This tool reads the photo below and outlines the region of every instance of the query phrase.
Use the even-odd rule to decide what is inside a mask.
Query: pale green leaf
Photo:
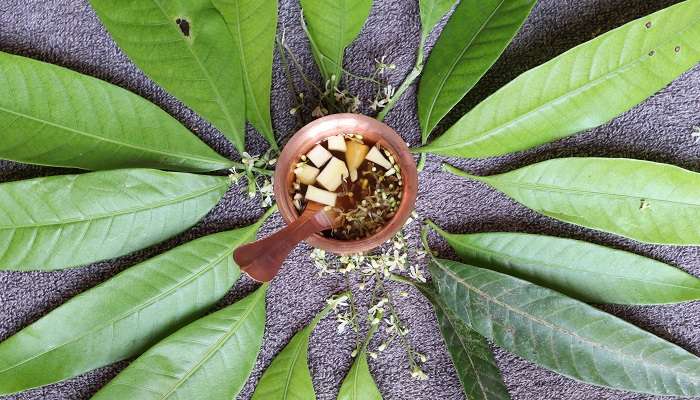
[[[357,357],[348,374],[342,383],[337,400],[381,400],[382,396],[376,385],[370,372],[367,360],[367,352],[364,350],[357,355]]]
[[[425,141],[438,123],[476,84],[498,59],[528,16],[537,0],[462,0],[450,18],[431,52],[423,72],[418,91],[418,109],[423,141]]]
[[[308,364],[308,347],[310,335],[318,323],[329,311],[328,306],[319,313],[309,325],[295,335],[279,354],[275,357],[258,382],[252,400],[284,399],[289,400],[312,400],[316,398],[313,386],[312,379]]]
[[[506,400],[510,399],[508,392],[487,342],[484,338],[461,321],[444,303],[433,286],[425,284],[414,284],[421,291],[432,304],[436,314],[440,330],[464,390],[466,398],[472,400]]]
[[[421,33],[422,41],[423,43],[434,27],[456,2],[456,0],[419,0],[419,8],[421,24]]]
[[[681,245],[700,245],[700,200],[700,174],[670,165],[630,159],[596,158],[564,158],[545,161],[503,174],[484,177],[473,176],[448,166],[450,172],[482,181],[496,188],[522,204],[542,214],[564,221],[650,243]]]
[[[127,0],[116,2],[109,0],[89,0],[93,7],[111,35],[123,51],[154,81],[209,121],[233,142],[239,151],[245,151],[245,93],[239,56],[232,36],[223,17],[209,0]]]
[[[685,71],[696,65],[700,59],[700,0],[687,0],[618,28],[581,45],[522,75],[495,93],[464,116],[444,134],[419,151],[459,157],[489,157],[532,148],[602,124],[638,104],[661,89]]]
[[[167,113],[141,97],[108,83],[61,67],[22,57],[0,52],[0,129],[2,136],[0,143],[0,158],[34,164],[95,170],[134,167],[156,168],[180,171],[213,171],[231,167],[231,162],[213,151]]]
[[[336,84],[340,81],[342,74],[343,60],[345,48],[357,37],[369,14],[372,4],[372,0],[300,0],[306,25],[306,30],[312,45],[312,49],[321,72],[325,80],[330,80],[332,76],[336,77]]]
[[[246,115],[253,125],[268,141],[273,147],[277,146],[272,126],[270,112],[270,97],[272,77],[273,54],[277,21],[277,0],[211,0],[222,14],[229,27],[241,61],[242,73],[246,96]]]
[[[158,400],[172,399],[231,400],[235,398],[246,382],[254,366],[261,347],[265,325],[265,295],[268,285],[264,285],[252,294],[228,307],[191,323],[163,340],[143,354],[94,396],[93,400],[127,399]]]
[[[124,255],[160,242],[194,225],[215,206],[228,189],[230,182],[226,176],[208,176],[143,169],[126,169],[81,174],[46,177],[0,184],[0,269],[23,270],[50,270],[71,267]]]
[[[587,383],[616,389],[660,395],[693,396],[700,395],[700,359],[683,349],[616,317],[554,291],[504,274],[451,261],[435,259],[431,264],[431,275],[437,283],[440,298],[466,325],[499,346],[539,365],[571,378]]]
[[[78,295],[0,344],[0,394],[8,394],[60,381],[141,353],[159,340],[200,315],[215,304],[230,288],[240,275],[240,271],[233,261],[232,252],[238,246],[254,239],[262,220],[254,225],[197,239],[130,268],[101,284]]]
[[[700,279],[664,263],[632,253],[576,240],[533,234],[497,232],[455,235],[434,227],[439,234],[444,237],[462,260],[470,264],[491,269],[553,289],[579,300],[596,303],[635,304],[664,304],[700,300]]]
[[[369,342],[379,327],[379,323],[375,324],[370,324],[370,328],[366,338],[360,349],[350,370],[343,381],[336,400],[382,400],[382,396],[370,372],[367,358],[368,354],[367,349]],[[381,312],[378,318],[381,320]]]

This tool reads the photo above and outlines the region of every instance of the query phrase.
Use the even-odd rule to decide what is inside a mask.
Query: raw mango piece
[[[335,191],[342,183],[344,178],[348,177],[349,173],[347,166],[344,162],[337,158],[333,157],[320,174],[316,180],[321,186],[330,191]]]
[[[306,154],[306,157],[317,167],[321,167],[329,160],[333,157],[332,154],[321,145],[317,144],[313,149]]]
[[[392,165],[390,161],[386,159],[377,146],[376,146],[371,148],[371,149],[368,153],[365,158],[370,161],[381,166],[382,167],[387,170],[391,169]]]
[[[337,135],[335,136],[329,137],[327,140],[328,146],[328,150],[334,151],[345,152],[347,148],[344,135]]]
[[[369,146],[354,141],[350,141],[346,143],[347,147],[346,152],[346,161],[349,172],[350,177],[353,182],[357,181],[358,175],[357,169],[359,168],[369,151]]]
[[[338,194],[321,189],[314,186],[308,186],[305,197],[307,201],[312,201],[323,204],[331,206],[335,206]]]
[[[316,181],[316,179],[319,174],[320,170],[314,167],[307,164],[303,164],[296,168],[294,172],[299,182],[306,185],[313,185]]]

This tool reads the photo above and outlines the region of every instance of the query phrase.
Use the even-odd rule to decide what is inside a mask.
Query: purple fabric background
[[[0,4],[0,49],[58,64],[100,78],[136,92],[167,110],[223,155],[237,157],[231,145],[216,131],[150,81],[123,55],[105,31],[86,0],[3,0]],[[454,164],[480,174],[501,172],[546,159],[567,156],[629,157],[670,163],[699,171],[700,147],[691,136],[692,126],[700,124],[700,67],[696,67],[646,102],[603,127],[523,153],[486,160],[451,160]],[[651,246],[579,228],[535,214],[483,185],[439,172],[439,157],[431,157],[422,176],[417,212],[453,232],[522,231],[583,239],[648,255],[700,276],[700,250],[696,247]],[[66,271],[35,273],[0,272],[0,340],[8,337],[75,295],[103,281],[135,263],[204,234],[249,224],[260,215],[259,199],[250,200],[235,186],[215,209],[193,229],[165,243],[128,256]],[[448,126],[469,108],[515,76],[586,40],[628,21],[676,2],[665,0],[540,0],[528,22],[493,70],[442,126]],[[369,365],[385,399],[464,399],[459,383],[445,349],[429,304],[413,290],[407,298],[398,298],[399,312],[411,329],[410,340],[431,358],[425,367],[430,379],[418,382],[410,377],[405,354],[395,344]],[[309,246],[301,246],[294,252],[268,292],[268,315],[264,344],[255,371],[240,397],[248,399],[263,370],[296,332],[306,325],[331,295],[344,287],[339,277],[318,277],[308,258]],[[418,38],[419,25],[416,0],[375,0],[374,8],[360,36],[347,52],[345,69],[366,76],[381,55],[398,66],[390,79],[397,85],[412,66]],[[656,397],[596,388],[556,375],[496,348],[497,358],[512,397],[519,400],[608,399],[652,399]],[[604,307],[612,312],[698,354],[700,350],[700,302],[654,307]],[[338,336],[334,331],[335,323],[328,318],[319,325],[311,339],[309,359],[319,399],[333,399],[351,363],[352,335]],[[87,399],[128,364],[122,361],[64,382],[2,399]],[[299,8],[296,0],[280,0],[280,27],[310,75],[317,76],[299,21]],[[275,68],[272,108],[275,130],[281,137],[293,133],[294,121],[288,112],[292,105],[280,69]],[[414,145],[419,138],[415,107],[415,89],[411,89],[386,120]],[[0,182],[65,172],[0,161]],[[220,305],[229,304],[256,287],[250,280],[242,279]],[[264,226],[267,233],[280,227],[282,222],[277,215]],[[352,92],[366,95],[369,88],[354,81],[351,85]],[[262,141],[251,134],[252,148],[263,150]],[[433,238],[433,243],[446,252],[443,244]],[[365,307],[368,299],[359,292]],[[390,284],[394,291],[404,289]]]

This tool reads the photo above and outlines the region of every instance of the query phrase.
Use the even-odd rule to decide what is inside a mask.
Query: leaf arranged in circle
[[[316,399],[308,363],[308,349],[309,339],[313,330],[321,319],[326,316],[330,309],[327,305],[314,319],[309,325],[295,335],[279,354],[275,358],[265,371],[257,384],[252,400],[282,399],[291,400],[311,400]]]
[[[118,2],[107,0],[89,0],[92,6],[113,38],[130,59],[154,81],[210,122],[232,141],[240,152],[245,151],[246,100],[242,68],[239,59],[240,55],[224,18],[210,0],[126,0]]]
[[[635,20],[576,47],[549,61],[523,74],[496,92],[466,114],[442,135],[418,151],[451,156],[476,158],[496,156],[529,149],[605,123],[638,104],[661,89],[700,61],[700,0],[687,0],[642,18]]]
[[[622,390],[668,396],[700,396],[700,359],[687,351],[612,315],[552,290],[497,272],[447,260],[434,259],[430,267],[441,300],[466,325],[499,346],[539,365],[565,376],[590,384]]]
[[[425,141],[438,123],[478,82],[497,60],[525,21],[536,1],[532,0],[462,0],[455,9],[430,54],[422,74],[418,92],[418,111],[423,141]]]
[[[27,58],[0,52],[0,130],[2,134],[0,142],[0,158],[32,164],[93,170],[104,170],[135,167],[197,172],[231,168],[231,162],[215,152],[172,117],[146,99],[114,85],[67,69]]]
[[[240,275],[240,270],[233,260],[232,253],[237,246],[254,240],[256,232],[269,213],[257,223],[246,227],[208,236],[192,241],[130,268],[101,284],[78,295],[0,344],[0,395],[9,394],[57,382],[124,359],[138,355],[160,340],[204,313],[228,292]]]
[[[193,226],[216,205],[229,188],[230,180],[224,176],[210,176],[142,169],[124,169],[81,174],[45,177],[0,184],[0,270],[52,270],[72,267],[124,255],[163,241]]]
[[[265,325],[265,295],[268,285],[264,285],[245,298],[221,310],[200,319],[184,327],[155,345],[138,358],[94,396],[93,400],[128,399],[155,400],[176,399],[229,400],[236,398],[249,376],[255,364],[262,342]]]
[[[449,172],[487,183],[524,205],[542,214],[564,221],[650,243],[676,245],[700,245],[700,225],[696,223],[700,217],[700,174],[671,165],[631,159],[597,158],[562,158],[542,162],[499,175],[482,177],[472,175],[449,166],[445,167]]]
[[[667,264],[632,253],[576,240],[535,234],[502,232],[466,234],[459,235],[446,232],[434,226],[437,232],[445,238],[461,259],[469,264],[491,269],[553,289],[569,296],[586,302],[642,305],[647,304],[665,304],[691,301],[700,299],[700,279]]]

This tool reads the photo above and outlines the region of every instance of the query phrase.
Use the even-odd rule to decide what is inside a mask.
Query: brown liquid
[[[323,235],[329,238],[341,240],[358,240],[370,236],[379,231],[392,219],[400,204],[402,192],[400,176],[396,174],[385,175],[386,169],[365,159],[358,169],[358,178],[354,183],[348,177],[336,191],[338,195],[335,208],[340,216],[341,222],[337,228],[323,232]],[[331,151],[333,156],[345,162],[345,152]],[[302,184],[299,193],[305,193],[307,186]],[[303,200],[301,214],[306,204]],[[327,144],[322,142],[323,146],[327,148]],[[371,147],[371,143],[364,143]]]

